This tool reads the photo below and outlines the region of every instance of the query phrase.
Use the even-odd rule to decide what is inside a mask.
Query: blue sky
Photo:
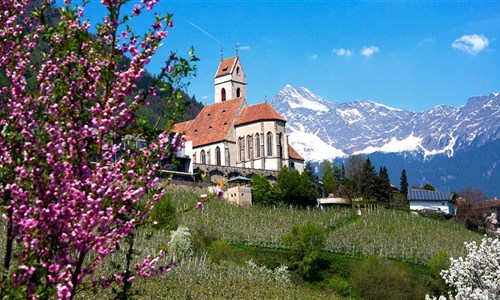
[[[160,1],[154,10],[163,14],[170,12],[174,14],[174,25],[162,48],[149,67],[150,72],[156,73],[172,49],[182,56],[193,46],[199,59],[197,77],[192,78],[188,93],[204,103],[213,103],[213,78],[220,59],[220,48],[223,47],[225,58],[235,55],[235,43],[240,45],[239,55],[248,80],[248,103],[262,103],[266,97],[271,98],[287,84],[306,87],[323,98],[338,102],[370,100],[398,108],[416,111],[427,110],[438,104],[462,106],[470,96],[500,92],[500,1]],[[99,14],[95,9],[97,2],[93,0],[86,10],[86,17],[94,20]],[[134,29],[139,32],[146,28],[147,20],[133,23]]]

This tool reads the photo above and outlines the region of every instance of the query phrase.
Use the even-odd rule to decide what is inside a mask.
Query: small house
[[[408,199],[411,211],[412,210],[428,212],[435,212],[442,213],[448,215],[455,216],[455,206],[453,200],[453,195],[452,193],[437,191],[432,191],[421,189],[417,189],[413,188],[408,190]]]

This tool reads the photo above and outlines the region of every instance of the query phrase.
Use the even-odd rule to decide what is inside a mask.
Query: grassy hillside
[[[165,275],[146,279],[139,278],[135,287],[139,299],[309,299],[343,299],[342,297],[358,299],[397,299],[404,293],[404,299],[421,299],[427,293],[444,293],[444,286],[436,270],[426,265],[436,252],[457,256],[464,255],[463,242],[481,239],[480,235],[463,229],[452,221],[437,221],[406,212],[381,209],[358,216],[353,209],[299,209],[283,206],[269,208],[256,206],[244,207],[229,205],[224,201],[212,200],[204,209],[188,212],[178,217],[179,224],[189,227],[196,249],[194,257],[186,259]],[[322,256],[327,263],[321,271],[323,280],[314,282],[306,282],[289,272],[288,279],[277,269],[280,265],[288,263],[292,253],[280,242],[294,225],[303,225],[309,222],[317,223],[325,230],[328,240]],[[135,239],[137,262],[149,255],[155,255],[161,250],[167,250],[171,232],[164,228],[149,227],[139,230]],[[169,194],[178,211],[198,202],[203,190],[174,187],[169,187]],[[116,273],[115,266],[125,264],[125,254],[123,248],[106,259],[95,278]],[[358,286],[360,281],[364,285],[372,284],[372,291],[386,291],[383,296],[370,296]],[[112,289],[98,290],[97,299],[113,299]],[[84,299],[89,298],[93,290],[86,290],[77,298]],[[250,259],[256,262],[258,266],[247,264]]]
[[[303,225],[309,222],[317,223],[327,231],[328,241],[325,250],[331,252],[367,256],[373,255],[415,263],[425,264],[434,253],[444,252],[453,257],[464,256],[464,241],[481,240],[481,235],[469,231],[452,221],[430,219],[404,211],[380,209],[370,212],[364,211],[362,216],[356,216],[356,210],[343,208],[330,208],[322,210],[314,208],[303,210],[283,206],[270,208],[257,206],[241,207],[230,205],[224,202],[212,202],[202,211],[186,214],[181,217],[181,224],[193,229],[200,228],[208,228],[217,236],[234,243],[277,248],[282,248],[281,240],[285,234],[289,232],[294,225]],[[179,207],[193,201],[190,197],[197,197],[181,191],[174,191],[174,200]]]

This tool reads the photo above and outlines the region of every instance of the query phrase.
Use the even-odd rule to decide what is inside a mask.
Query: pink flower
[[[202,201],[206,201],[208,199],[208,195],[206,194],[201,194],[201,196],[200,196],[202,200]]]
[[[198,202],[196,206],[196,208],[202,210],[200,209],[204,209],[204,204],[202,202]]]
[[[222,199],[223,195],[223,191],[221,187],[219,186],[221,185],[217,185],[216,188],[216,197],[220,200]]]

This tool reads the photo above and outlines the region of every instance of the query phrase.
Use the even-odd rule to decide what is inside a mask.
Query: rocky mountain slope
[[[500,94],[494,93],[487,96],[471,97],[462,107],[438,106],[423,112],[413,112],[390,107],[370,101],[359,101],[340,103],[329,101],[314,94],[306,88],[296,88],[288,85],[274,96],[270,103],[287,121],[289,141],[306,160],[319,161],[324,159],[343,158],[352,154],[366,154],[388,167],[394,165],[392,177],[394,183],[400,182],[398,173],[403,168],[411,168],[408,173],[414,170],[413,185],[429,182],[444,189],[459,189],[468,186],[487,188],[489,194],[500,195],[500,110]],[[482,166],[479,174],[467,174],[473,164]],[[468,162],[455,165],[458,159]],[[489,182],[498,177],[497,183]]]

